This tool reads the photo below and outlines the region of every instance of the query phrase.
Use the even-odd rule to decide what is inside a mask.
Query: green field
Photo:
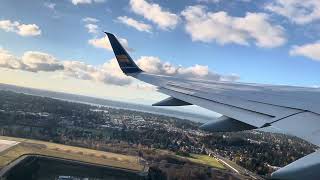
[[[192,162],[205,165],[210,166],[216,168],[225,169],[225,167],[216,159],[212,157],[210,157],[207,155],[191,154],[190,153],[190,157],[182,157],[185,158],[191,161]],[[177,157],[181,157],[183,156],[179,156]]]
[[[71,146],[64,145],[53,143],[41,141],[10,137],[0,136],[0,139],[16,141],[20,142],[19,144],[8,149],[0,153],[0,168],[1,168],[9,164],[9,163],[23,155],[32,154],[37,154],[50,156],[74,160],[91,163],[116,167],[122,168],[139,171],[143,170],[143,166],[138,163],[137,157],[118,154],[100,151],[90,149]]]

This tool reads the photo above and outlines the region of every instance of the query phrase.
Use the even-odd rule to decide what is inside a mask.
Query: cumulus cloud
[[[1,20],[0,23],[0,29],[1,29],[7,32],[14,32],[22,36],[37,36],[41,34],[41,30],[40,29],[36,24],[21,24],[17,21],[5,20]]]
[[[137,88],[142,89],[155,89],[148,85],[140,84],[135,81],[130,77],[123,74],[116,60],[117,59],[112,59],[99,66],[94,66],[86,64],[82,62],[76,61],[67,61],[63,62],[64,68],[63,74],[66,76],[86,80],[91,80],[97,82],[101,82],[107,84],[117,85],[122,86],[126,85]],[[175,66],[167,62],[162,62],[159,58],[150,56],[143,56],[137,60],[137,64],[145,71],[150,73],[164,75],[173,75],[178,77],[189,78],[197,78],[211,80],[237,81],[240,78],[236,75],[223,76],[216,73],[210,72],[207,66],[195,65],[196,66],[187,67]]]
[[[13,55],[8,51],[1,49],[0,50],[0,67],[5,68],[22,70],[34,72],[45,71],[54,71],[61,70],[63,69],[63,65],[56,59],[52,56],[48,54],[40,52],[30,51],[25,52],[22,57],[17,57]]]
[[[221,1],[222,0],[197,0],[198,2],[203,3],[217,3]]]
[[[100,48],[105,49],[111,51],[112,51],[112,49],[111,45],[107,36],[100,38],[95,38],[88,40],[88,43],[93,46],[97,48]],[[124,48],[129,51],[133,51],[133,49],[131,48],[129,48],[128,41],[126,39],[122,38],[118,38],[118,39]]]
[[[0,67],[2,67],[10,69],[18,69],[22,68],[22,64],[19,58],[18,58],[13,55],[8,51],[3,49],[0,49]]]
[[[129,86],[141,89],[155,89],[148,85],[139,83],[132,78],[123,74],[115,58],[105,62],[104,64],[96,66],[90,65],[80,61],[72,60],[58,60],[54,56],[41,52],[29,51],[24,53],[22,57],[17,57],[4,49],[0,49],[0,67],[10,69],[27,71],[36,73],[41,71],[50,72],[56,72],[60,74],[58,77],[69,77],[77,79],[86,80],[108,84],[122,86]],[[149,56],[142,56],[137,60],[137,64],[145,71],[150,73],[164,75],[171,75],[186,78],[195,78],[211,80],[220,80],[235,81],[240,78],[236,75],[231,75],[225,76],[209,71],[208,66],[195,65],[188,67],[176,66],[168,62],[164,62],[157,57]]]
[[[196,5],[198,6],[190,6],[183,10],[181,14],[186,20],[185,28],[188,34],[190,34],[193,41],[210,42],[215,41],[220,44],[224,44],[233,43],[243,45],[249,45],[252,40],[256,45],[260,47],[271,48],[283,45],[286,41],[284,33],[284,28],[279,25],[274,25],[269,22],[269,18],[267,14],[261,13],[253,13],[247,12],[244,17],[235,17],[228,15],[228,13],[223,11],[217,12],[208,12],[204,6]]]
[[[21,24],[20,23],[16,21],[12,22],[9,20],[4,20],[0,21],[0,28],[7,32],[12,32],[17,31],[17,27]]]
[[[74,5],[85,4],[100,3],[102,3],[106,1],[104,0],[71,0],[71,1]]]
[[[138,84],[130,77],[123,74],[115,58],[114,58],[99,66],[94,66],[86,64],[82,62],[76,61],[67,61],[63,62],[64,68],[63,74],[66,76],[86,80],[92,80],[96,82],[101,82],[107,84],[120,85],[118,86],[128,85],[142,89],[152,89],[152,88],[143,84]],[[239,76],[233,74],[225,76],[215,73],[211,72],[207,66],[195,65],[190,67],[186,67],[176,66],[168,62],[161,61],[158,57],[148,56],[141,56],[137,61],[138,66],[145,71],[150,73],[164,75],[172,75],[177,77],[206,79],[208,80],[237,81],[239,78]]]
[[[285,17],[297,24],[305,24],[310,23],[317,20],[320,20],[320,1],[318,0],[309,0],[305,1],[297,0],[275,0],[272,2],[267,4],[265,8],[270,11]]]
[[[134,28],[138,30],[139,31],[149,32],[150,33],[152,29],[152,26],[148,24],[144,23],[140,21],[138,21],[132,18],[130,18],[126,16],[121,16],[117,18],[120,22],[126,25]]]
[[[98,33],[98,27],[99,29],[98,25],[94,24],[86,24],[85,26],[87,29],[89,33],[96,34]]]
[[[92,73],[93,75],[96,71],[97,73],[97,68],[93,67],[95,66],[88,65],[83,62],[77,61],[65,61],[63,64],[65,68],[64,74],[70,77],[77,78],[75,79],[91,80],[92,78]]]
[[[137,60],[137,65],[143,70],[150,73],[155,74],[174,76],[183,78],[200,79],[213,80],[220,81],[235,81],[239,80],[239,76],[238,76],[234,74],[228,75],[226,76],[215,73],[209,70],[208,66],[196,65],[188,67],[176,66],[168,62],[165,62],[161,60],[157,57],[149,56],[143,56]]]
[[[44,6],[52,10],[56,10],[55,9],[56,4],[54,3],[46,2],[45,1]]]
[[[109,61],[100,66],[94,66],[86,64],[82,62],[76,61],[65,61],[64,64],[65,69],[63,73],[67,76],[79,79],[88,80],[92,80],[96,82],[101,82],[106,84],[119,85],[119,86],[128,85],[133,81],[130,77],[124,75],[120,69],[115,59],[113,59]]]
[[[36,72],[41,71],[53,71],[62,70],[63,68],[62,64],[54,57],[51,55],[45,53],[33,51],[28,51],[24,53],[21,59],[22,64],[25,66],[25,70]]]
[[[81,20],[86,23],[85,26],[85,27],[88,31],[89,33],[93,34],[97,34],[98,32],[99,27],[96,23],[100,22],[99,21],[98,19],[90,17],[86,17]]]
[[[111,45],[107,36],[102,37],[98,38],[96,36],[91,39],[88,40],[88,44],[96,48],[106,49],[107,50],[112,51],[112,49]],[[98,32],[99,26],[93,23],[100,21],[94,18],[87,17],[81,20],[84,20],[82,21],[89,23],[85,25],[89,33],[93,34],[97,34]],[[127,39],[122,38],[118,38],[118,39],[124,48],[128,51],[133,51],[133,49],[129,47]]]
[[[100,66],[92,66],[80,61],[64,61],[58,60],[53,56],[46,53],[41,52],[29,51],[25,52],[22,57],[17,57],[6,50],[0,48],[0,67],[10,69],[27,71],[36,73],[41,71],[48,72],[53,72],[58,71],[62,73],[62,77],[70,77],[78,79],[86,80],[90,80],[107,84],[120,85],[128,85],[131,83],[132,79],[124,75],[120,69],[115,59],[108,61]]]
[[[35,24],[22,24],[17,27],[18,28],[18,32],[17,33],[22,36],[37,36],[41,34],[41,31],[39,27]]]
[[[95,18],[90,17],[86,17],[81,20],[87,23],[95,23],[99,22],[99,20]]]
[[[159,28],[166,30],[170,29],[174,29],[179,21],[179,16],[169,11],[163,9],[159,4],[151,3],[150,3],[145,0],[130,0],[130,5],[133,12],[139,15],[141,15],[148,20],[158,25]]]
[[[290,55],[295,56],[304,56],[313,60],[320,61],[320,42],[314,42],[316,43],[307,44],[299,46],[293,46],[293,47],[290,51]]]
[[[198,2],[203,3],[218,3],[224,0],[197,0]],[[252,0],[237,0],[235,1],[244,2],[249,2]]]

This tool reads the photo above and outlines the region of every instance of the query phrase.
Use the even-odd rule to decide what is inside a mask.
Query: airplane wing
[[[154,104],[157,106],[172,106],[195,105],[217,112],[223,115],[215,121],[209,122],[200,127],[201,129],[213,132],[236,131],[255,129],[271,126],[275,128],[280,129],[287,134],[296,136],[320,147],[320,90],[316,88],[311,88],[288,86],[283,86],[251,84],[189,79],[185,79],[169,76],[150,74],[141,70],[135,63],[113,34],[106,32],[120,67],[123,72],[127,75],[156,86],[158,91],[171,97]],[[320,179],[320,172],[315,170],[320,168],[320,151],[315,152],[296,161],[273,173],[271,177],[279,179]]]

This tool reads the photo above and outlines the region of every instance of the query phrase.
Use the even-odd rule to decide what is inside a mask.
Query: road
[[[219,155],[215,154],[215,158],[220,162],[226,166],[224,167],[226,167],[232,171],[238,174],[245,175],[243,176],[248,176],[253,179],[258,180],[262,180],[264,179],[259,176],[240,166],[236,165],[233,165],[236,163],[230,163],[230,160],[227,159]]]

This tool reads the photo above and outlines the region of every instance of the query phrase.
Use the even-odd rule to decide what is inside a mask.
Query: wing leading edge
[[[157,86],[159,92],[163,93],[171,97],[154,105],[188,105],[193,104],[224,115],[216,121],[205,124],[202,128],[209,131],[235,131],[261,128],[269,126],[279,129],[288,134],[296,136],[306,140],[318,146],[320,145],[320,89],[298,87],[265,85],[238,83],[188,79],[183,79],[175,77],[151,74],[142,71],[135,63],[113,34],[106,33],[108,37],[120,67],[125,74],[150,84]],[[293,172],[288,165],[275,173],[274,176],[283,179]],[[320,166],[320,161],[313,162],[301,161],[305,164],[296,173],[302,173],[301,169],[306,168],[310,170],[310,167]],[[311,156],[320,158],[320,153],[312,154],[305,157]],[[316,176],[320,178],[320,172],[315,172]],[[298,177],[308,177],[306,173]]]

